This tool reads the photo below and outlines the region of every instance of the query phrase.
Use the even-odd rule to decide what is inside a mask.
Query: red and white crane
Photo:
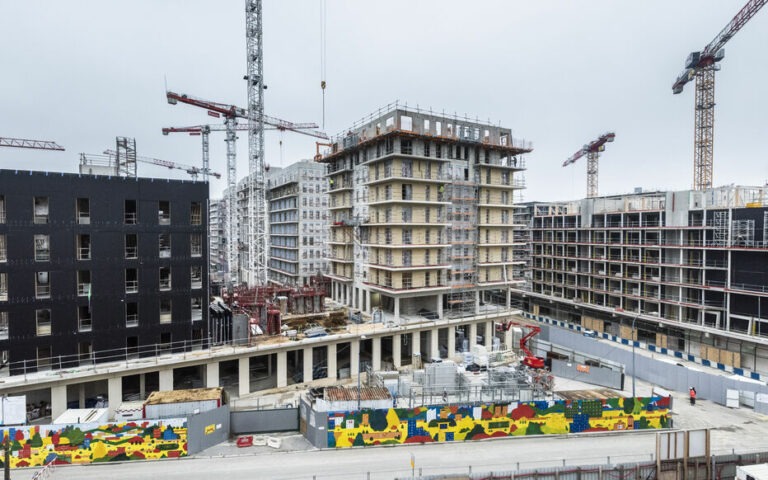
[[[186,172],[196,179],[199,175],[203,175],[203,180],[208,181],[208,174],[218,179],[221,178],[221,173],[213,172],[206,168],[202,168],[161,159],[136,155],[136,161],[165,167],[169,169],[174,169],[181,170]],[[110,158],[115,158],[118,156],[118,152],[114,150],[109,149],[102,152]]]
[[[248,248],[248,263],[243,269],[248,276],[246,280],[250,285],[266,284],[268,241],[267,231],[265,165],[263,158],[263,132],[265,123],[280,130],[287,130],[317,138],[328,139],[324,132],[309,129],[318,127],[314,124],[298,124],[265,115],[262,107],[257,116],[258,122],[250,111],[239,107],[168,91],[166,95],[169,104],[182,103],[206,109],[209,115],[225,120],[224,127],[226,134],[227,156],[227,193],[228,225],[226,230],[229,237],[227,244],[227,255],[229,274],[228,283],[240,283],[240,267],[237,251],[240,242],[237,228],[238,218],[236,204],[236,154],[235,147],[237,124],[237,119],[247,119],[249,127],[249,152],[248,239],[243,243]],[[256,129],[261,138],[257,143],[260,147],[256,147],[251,139]],[[261,24],[259,19],[258,25],[260,42],[261,35],[260,30]],[[259,0],[258,14],[260,19],[261,12]],[[254,74],[251,81],[256,81],[257,74]],[[252,2],[246,1],[248,16],[248,7]],[[257,81],[260,85],[260,74]]]
[[[672,86],[673,94],[678,94],[682,92],[685,85],[695,78],[695,121],[694,170],[693,188],[698,191],[713,187],[713,153],[715,72],[720,69],[719,63],[724,57],[724,46],[768,1],[768,0],[750,0],[702,51],[691,52],[685,63],[685,69],[677,78]]]
[[[24,139],[5,137],[0,137],[0,147],[25,148],[46,150],[65,151],[64,147],[61,146],[52,141],[44,141],[28,139]]]
[[[584,146],[564,162],[562,166],[565,167],[575,162],[586,154],[588,160],[587,169],[587,197],[589,198],[598,196],[598,162],[600,152],[605,151],[605,144],[614,141],[616,133],[608,132]]]

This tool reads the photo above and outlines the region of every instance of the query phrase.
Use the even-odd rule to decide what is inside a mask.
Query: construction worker
[[[333,189],[334,185],[334,181],[331,177],[329,180],[329,183],[330,189]]]
[[[695,405],[697,392],[696,391],[694,387],[692,386],[689,391],[690,403],[692,406]]]

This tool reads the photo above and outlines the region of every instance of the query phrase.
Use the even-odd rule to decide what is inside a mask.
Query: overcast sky
[[[560,165],[582,145],[610,129],[617,134],[600,159],[600,194],[624,193],[636,188],[687,189],[692,185],[694,94],[691,83],[681,95],[672,95],[671,86],[690,51],[702,49],[730,20],[747,0],[573,0],[549,1],[327,0],[326,131],[335,135],[363,116],[395,100],[498,122],[535,146],[528,159],[526,200],[566,200],[586,195],[586,161],[564,168]],[[244,2],[240,0],[4,1],[0,13],[0,136],[54,140],[67,148],[66,153],[0,148],[0,168],[76,172],[80,152],[99,153],[114,146],[115,135],[136,137],[138,154],[195,165],[201,163],[200,138],[180,134],[163,137],[161,127],[193,125],[216,121],[203,110],[184,105],[168,106],[164,94],[165,87],[180,93],[246,106]],[[729,42],[716,85],[714,184],[762,185],[768,178],[765,137],[768,130],[768,91],[763,87],[768,76],[768,8],[764,9]],[[264,0],[265,113],[296,122],[322,122],[320,51],[321,0]],[[314,154],[314,139],[294,134],[269,132],[266,138],[266,161],[272,165],[286,165]],[[225,173],[224,134],[212,134],[211,169]],[[152,165],[138,164],[140,176],[190,178]],[[247,172],[247,131],[238,140],[239,177]],[[225,186],[224,179],[212,182],[212,196],[217,197]]]

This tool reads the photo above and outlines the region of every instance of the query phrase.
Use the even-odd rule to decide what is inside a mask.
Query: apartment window
[[[38,370],[43,370],[50,369],[52,360],[52,348],[49,346],[45,346],[36,348],[37,364]]]
[[[51,294],[49,272],[37,272],[35,276],[35,294],[37,299],[45,299],[50,298]]]
[[[91,310],[88,305],[78,306],[78,332],[90,332],[92,329],[92,321]]]
[[[134,259],[138,258],[138,234],[125,234],[125,259]]]
[[[171,238],[169,233],[160,233],[159,236],[159,258],[171,258]]]
[[[402,275],[402,288],[407,289],[413,288],[412,287],[412,273],[410,272],[404,272]]]
[[[48,197],[39,197],[35,196],[34,199],[34,224],[47,224],[49,217],[49,201]]]
[[[392,154],[394,151],[394,140],[392,137],[388,137],[390,138],[385,139],[385,154]]]
[[[430,157],[430,143],[429,141],[425,141],[424,144],[424,156],[426,157]]]
[[[9,339],[9,327],[8,312],[0,312],[0,340],[5,340]]]
[[[408,229],[403,229],[402,234],[402,236],[403,244],[410,245],[412,242],[412,231],[409,227]]]
[[[8,290],[7,277],[7,273],[0,273],[0,301],[7,301],[8,299]]]
[[[139,345],[138,336],[130,336],[126,338],[126,352],[129,358],[138,358],[139,352]]]
[[[424,264],[426,265],[430,265],[431,261],[430,256],[430,250],[426,250],[424,254]]]
[[[160,267],[159,272],[159,289],[162,291],[166,291],[171,289],[171,271],[170,267]]]
[[[198,265],[192,265],[191,268],[191,288],[198,289],[202,288],[202,266]]]
[[[410,250],[403,250],[402,253],[402,262],[403,266],[411,266],[412,264],[412,251]]]
[[[124,205],[124,224],[137,224],[137,205],[136,200],[125,200]]]
[[[436,158],[442,158],[442,145],[439,143],[437,143],[436,146]]]
[[[80,342],[78,345],[78,352],[80,364],[84,364],[92,362],[93,358],[93,348],[91,342]]]
[[[39,262],[50,261],[49,235],[34,235],[35,261]]]
[[[5,200],[4,195],[0,195],[0,224],[5,224],[6,222],[6,217]]]
[[[412,186],[411,184],[403,184],[402,187],[402,200],[411,200],[413,199]]]
[[[400,146],[400,153],[403,154],[411,155],[413,152],[412,141],[410,140],[401,139]]]
[[[390,271],[386,271],[385,273],[384,271],[384,286],[388,287],[392,287],[392,274]]]
[[[425,287],[429,287],[431,283],[431,272],[428,271],[424,273],[424,281]]]
[[[190,221],[191,225],[202,225],[202,208],[200,202],[192,202],[191,204]]]
[[[161,225],[170,225],[171,221],[171,217],[170,202],[168,201],[158,201],[158,223]]]
[[[194,233],[189,236],[190,246],[190,252],[193,257],[199,257],[203,255],[203,233]]]
[[[86,225],[90,224],[90,207],[88,198],[78,198],[76,201],[76,213],[77,223],[82,225]]]
[[[431,242],[431,231],[430,229],[426,229],[425,232],[425,244],[430,244]]]
[[[82,270],[77,272],[77,296],[86,296],[90,297],[91,293],[91,274],[89,270]]]
[[[134,302],[126,302],[125,313],[126,327],[135,327],[139,325],[138,303]]]
[[[39,309],[35,311],[36,319],[36,336],[47,336],[51,335],[51,329],[52,325],[51,318],[51,313],[50,309]]]
[[[125,270],[125,289],[126,293],[137,293],[139,284],[138,280],[138,270],[135,268],[129,268]]]
[[[431,208],[428,208],[428,207],[424,209],[424,214],[425,222],[428,223],[430,222],[431,210]]]
[[[91,253],[90,234],[77,234],[76,236],[77,260],[91,260]]]
[[[412,219],[412,208],[410,207],[404,207],[402,210],[402,221],[406,223],[410,223]]]
[[[7,250],[6,235],[2,234],[4,235],[0,235],[0,262],[7,262]]]
[[[167,353],[171,348],[172,337],[170,332],[165,332],[160,334],[160,343],[159,347],[161,353]]]
[[[202,320],[203,315],[202,314],[202,304],[203,306],[202,297],[192,297],[191,302],[191,321],[198,321]]]
[[[171,299],[165,298],[161,298],[160,301],[159,322],[162,324],[167,324],[171,323],[172,319],[172,303]]]

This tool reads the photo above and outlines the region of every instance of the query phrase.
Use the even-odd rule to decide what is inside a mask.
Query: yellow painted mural
[[[167,419],[160,421],[156,420],[96,425],[64,426],[48,425],[1,429],[3,439],[9,439],[11,447],[10,466],[14,468],[25,467],[38,467],[49,463],[58,464],[80,464],[115,461],[138,460],[183,457],[187,455],[187,428],[185,419]],[[0,457],[0,466],[4,460]]]
[[[600,400],[519,402],[509,404],[424,406],[411,409],[396,408],[345,412],[333,412],[328,414],[328,447],[344,447],[387,444],[418,443],[473,440],[494,437],[640,429],[658,429],[667,427],[670,401],[669,397],[643,397],[639,398],[619,398]]]

